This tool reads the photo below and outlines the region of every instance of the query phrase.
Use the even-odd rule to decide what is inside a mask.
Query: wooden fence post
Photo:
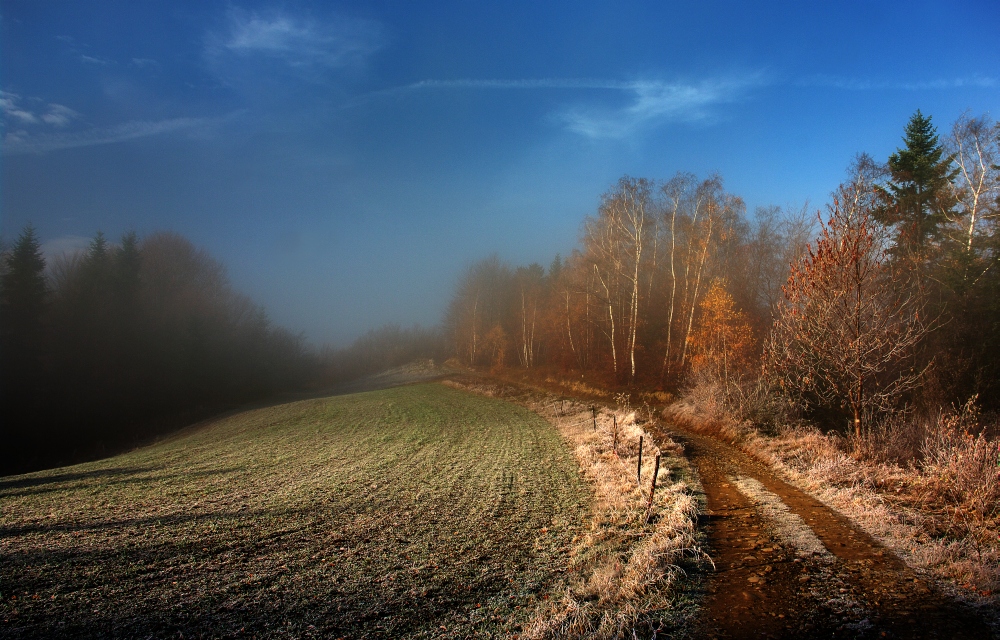
[[[637,471],[637,485],[641,485],[642,456],[643,450],[643,437],[644,436],[640,435],[639,440],[638,460]]]
[[[592,411],[593,423],[593,428],[595,432],[597,430],[596,419],[596,408],[597,407],[593,406],[591,407]]]
[[[617,456],[617,436],[618,434],[617,415],[613,414],[614,425],[613,436],[613,451]]]
[[[651,512],[653,502],[661,456],[659,451],[655,456],[654,469],[653,476],[652,476],[650,492],[647,507],[646,522],[648,523]]]

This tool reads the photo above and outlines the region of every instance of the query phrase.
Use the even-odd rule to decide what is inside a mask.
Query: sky
[[[132,229],[142,236],[163,230],[181,233],[227,266],[233,285],[264,305],[273,321],[305,336],[310,344],[341,346],[382,323],[438,324],[462,269],[493,252],[516,264],[548,263],[576,247],[582,220],[596,211],[600,195],[623,175],[666,180],[681,170],[705,177],[717,171],[752,212],[757,206],[822,207],[859,151],[883,160],[900,145],[904,124],[918,108],[945,133],[964,111],[1000,118],[1000,10],[995,0],[968,2],[518,2],[491,3],[459,1],[280,2],[5,0],[0,4],[0,136],[0,233],[9,244],[28,222],[35,226],[49,258],[85,245],[99,229],[113,239]]]

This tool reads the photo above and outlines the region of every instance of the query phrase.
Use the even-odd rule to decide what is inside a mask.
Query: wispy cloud
[[[88,44],[81,42],[71,36],[65,35],[56,35],[54,38],[64,44],[64,49],[75,56],[81,62],[92,67],[106,67],[117,64],[114,60],[109,58],[94,54]]]
[[[7,155],[37,154],[66,149],[109,144],[175,132],[202,129],[238,116],[244,112],[238,111],[220,118],[183,117],[155,120],[135,120],[112,126],[96,127],[86,122],[82,114],[65,105],[47,102],[37,97],[25,98],[15,93],[0,90],[0,113],[3,117],[3,127],[2,154]]]
[[[593,102],[577,104],[554,114],[553,118],[570,131],[591,138],[624,138],[646,127],[669,122],[702,120],[710,115],[712,107],[741,99],[751,88],[764,84],[763,75],[758,73],[738,78],[705,80],[697,83],[669,82],[651,80],[631,81],[579,78],[425,80],[375,93],[368,96],[387,95],[423,90],[445,89],[520,90],[542,89],[563,90],[596,90],[613,92],[626,95],[629,99],[625,106],[609,107]]]
[[[89,129],[72,132],[55,132],[33,133],[23,130],[6,133],[3,143],[3,153],[7,155],[36,154],[65,149],[103,145],[174,132],[194,129],[212,124],[215,120],[207,118],[175,118],[153,121],[133,121],[110,127]]]
[[[4,127],[8,129],[12,126],[49,125],[56,127],[64,127],[74,120],[80,118],[80,114],[66,106],[54,103],[47,104],[36,98],[29,98],[27,102],[37,105],[43,105],[40,109],[24,105],[25,100],[20,95],[10,92],[0,91],[0,112],[3,116]]]
[[[103,66],[107,66],[113,63],[111,60],[106,58],[91,56],[84,54],[80,54],[80,60],[88,64]]]
[[[992,88],[1000,86],[1000,82],[997,78],[982,76],[965,77],[919,81],[887,81],[824,75],[817,75],[799,79],[795,84],[805,87],[825,87],[853,91],[885,90],[894,91],[922,91],[947,90],[973,87],[984,88]]]
[[[751,89],[764,83],[759,73],[743,78],[716,80],[707,80],[694,83],[638,82],[629,87],[632,97],[631,102],[625,106],[612,109],[589,106],[575,106],[556,116],[571,131],[590,138],[624,138],[650,126],[667,122],[689,122],[703,120],[711,116],[713,107],[742,99]]]
[[[41,117],[42,121],[50,125],[57,127],[67,127],[72,121],[80,118],[81,114],[63,105],[54,103],[48,105],[48,109]]]
[[[291,67],[319,67],[332,69],[356,66],[362,63],[383,45],[382,26],[372,21],[342,16],[322,21],[280,13],[259,14],[236,9],[230,11],[226,31],[210,34],[206,42],[206,54],[211,60],[226,56],[242,58],[263,57],[281,60]]]
[[[34,131],[43,130],[49,127],[58,129],[65,128],[73,121],[78,119],[82,116],[74,110],[64,105],[53,103],[47,103],[37,98],[23,99],[20,95],[0,90],[0,111],[3,117],[3,129],[8,132],[5,137],[11,137],[25,139],[31,137],[29,129]],[[32,105],[27,107],[26,102]]]
[[[3,115],[5,120],[4,124],[9,125],[12,121],[21,125],[29,125],[38,124],[40,120],[37,115],[27,108],[23,107],[21,103],[21,96],[8,92],[0,91],[0,111]]]
[[[442,80],[429,79],[376,91],[361,96],[347,106],[354,106],[373,98],[396,95],[425,90],[547,90],[595,90],[618,91],[634,91],[644,83],[636,82],[588,78],[549,78],[527,79],[484,79],[464,78],[466,79]]]
[[[438,88],[443,89],[453,88],[464,89],[574,89],[628,90],[636,88],[642,83],[595,79],[550,78],[540,79],[468,79],[446,80],[423,80],[388,91],[401,91]]]

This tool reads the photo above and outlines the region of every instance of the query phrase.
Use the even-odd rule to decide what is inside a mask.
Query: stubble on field
[[[521,407],[435,385],[419,386],[293,403],[238,414],[151,447],[99,462],[0,479],[0,637],[88,637],[161,635],[368,637],[511,636],[554,593],[591,498],[571,454],[550,424]]]

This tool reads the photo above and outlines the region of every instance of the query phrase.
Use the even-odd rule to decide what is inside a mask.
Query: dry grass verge
[[[692,428],[721,436],[774,467],[785,479],[839,511],[893,551],[912,568],[930,572],[961,597],[986,608],[996,609],[1000,601],[1000,443],[983,436],[971,405],[957,411],[943,413],[919,427],[918,437],[910,427],[904,434],[898,426],[883,426],[859,443],[803,425],[781,428],[776,435],[768,435],[728,415],[716,392],[701,385],[668,408],[666,414]],[[912,449],[914,437],[919,441],[920,457],[905,462],[892,452]]]
[[[551,396],[527,396],[508,387],[484,384],[461,384],[463,388],[490,395],[510,395],[554,424],[573,450],[583,475],[596,494],[589,523],[573,542],[564,596],[541,610],[524,634],[530,638],[607,638],[663,636],[682,632],[694,609],[683,579],[686,571],[710,560],[701,550],[696,528],[700,487],[682,455],[682,446],[672,441],[660,442],[661,464],[656,478],[657,486],[650,506],[650,490],[657,450],[651,438],[622,397],[616,409],[598,408],[595,415],[590,406],[574,400],[561,400]],[[640,435],[643,439],[641,476],[637,473]]]

